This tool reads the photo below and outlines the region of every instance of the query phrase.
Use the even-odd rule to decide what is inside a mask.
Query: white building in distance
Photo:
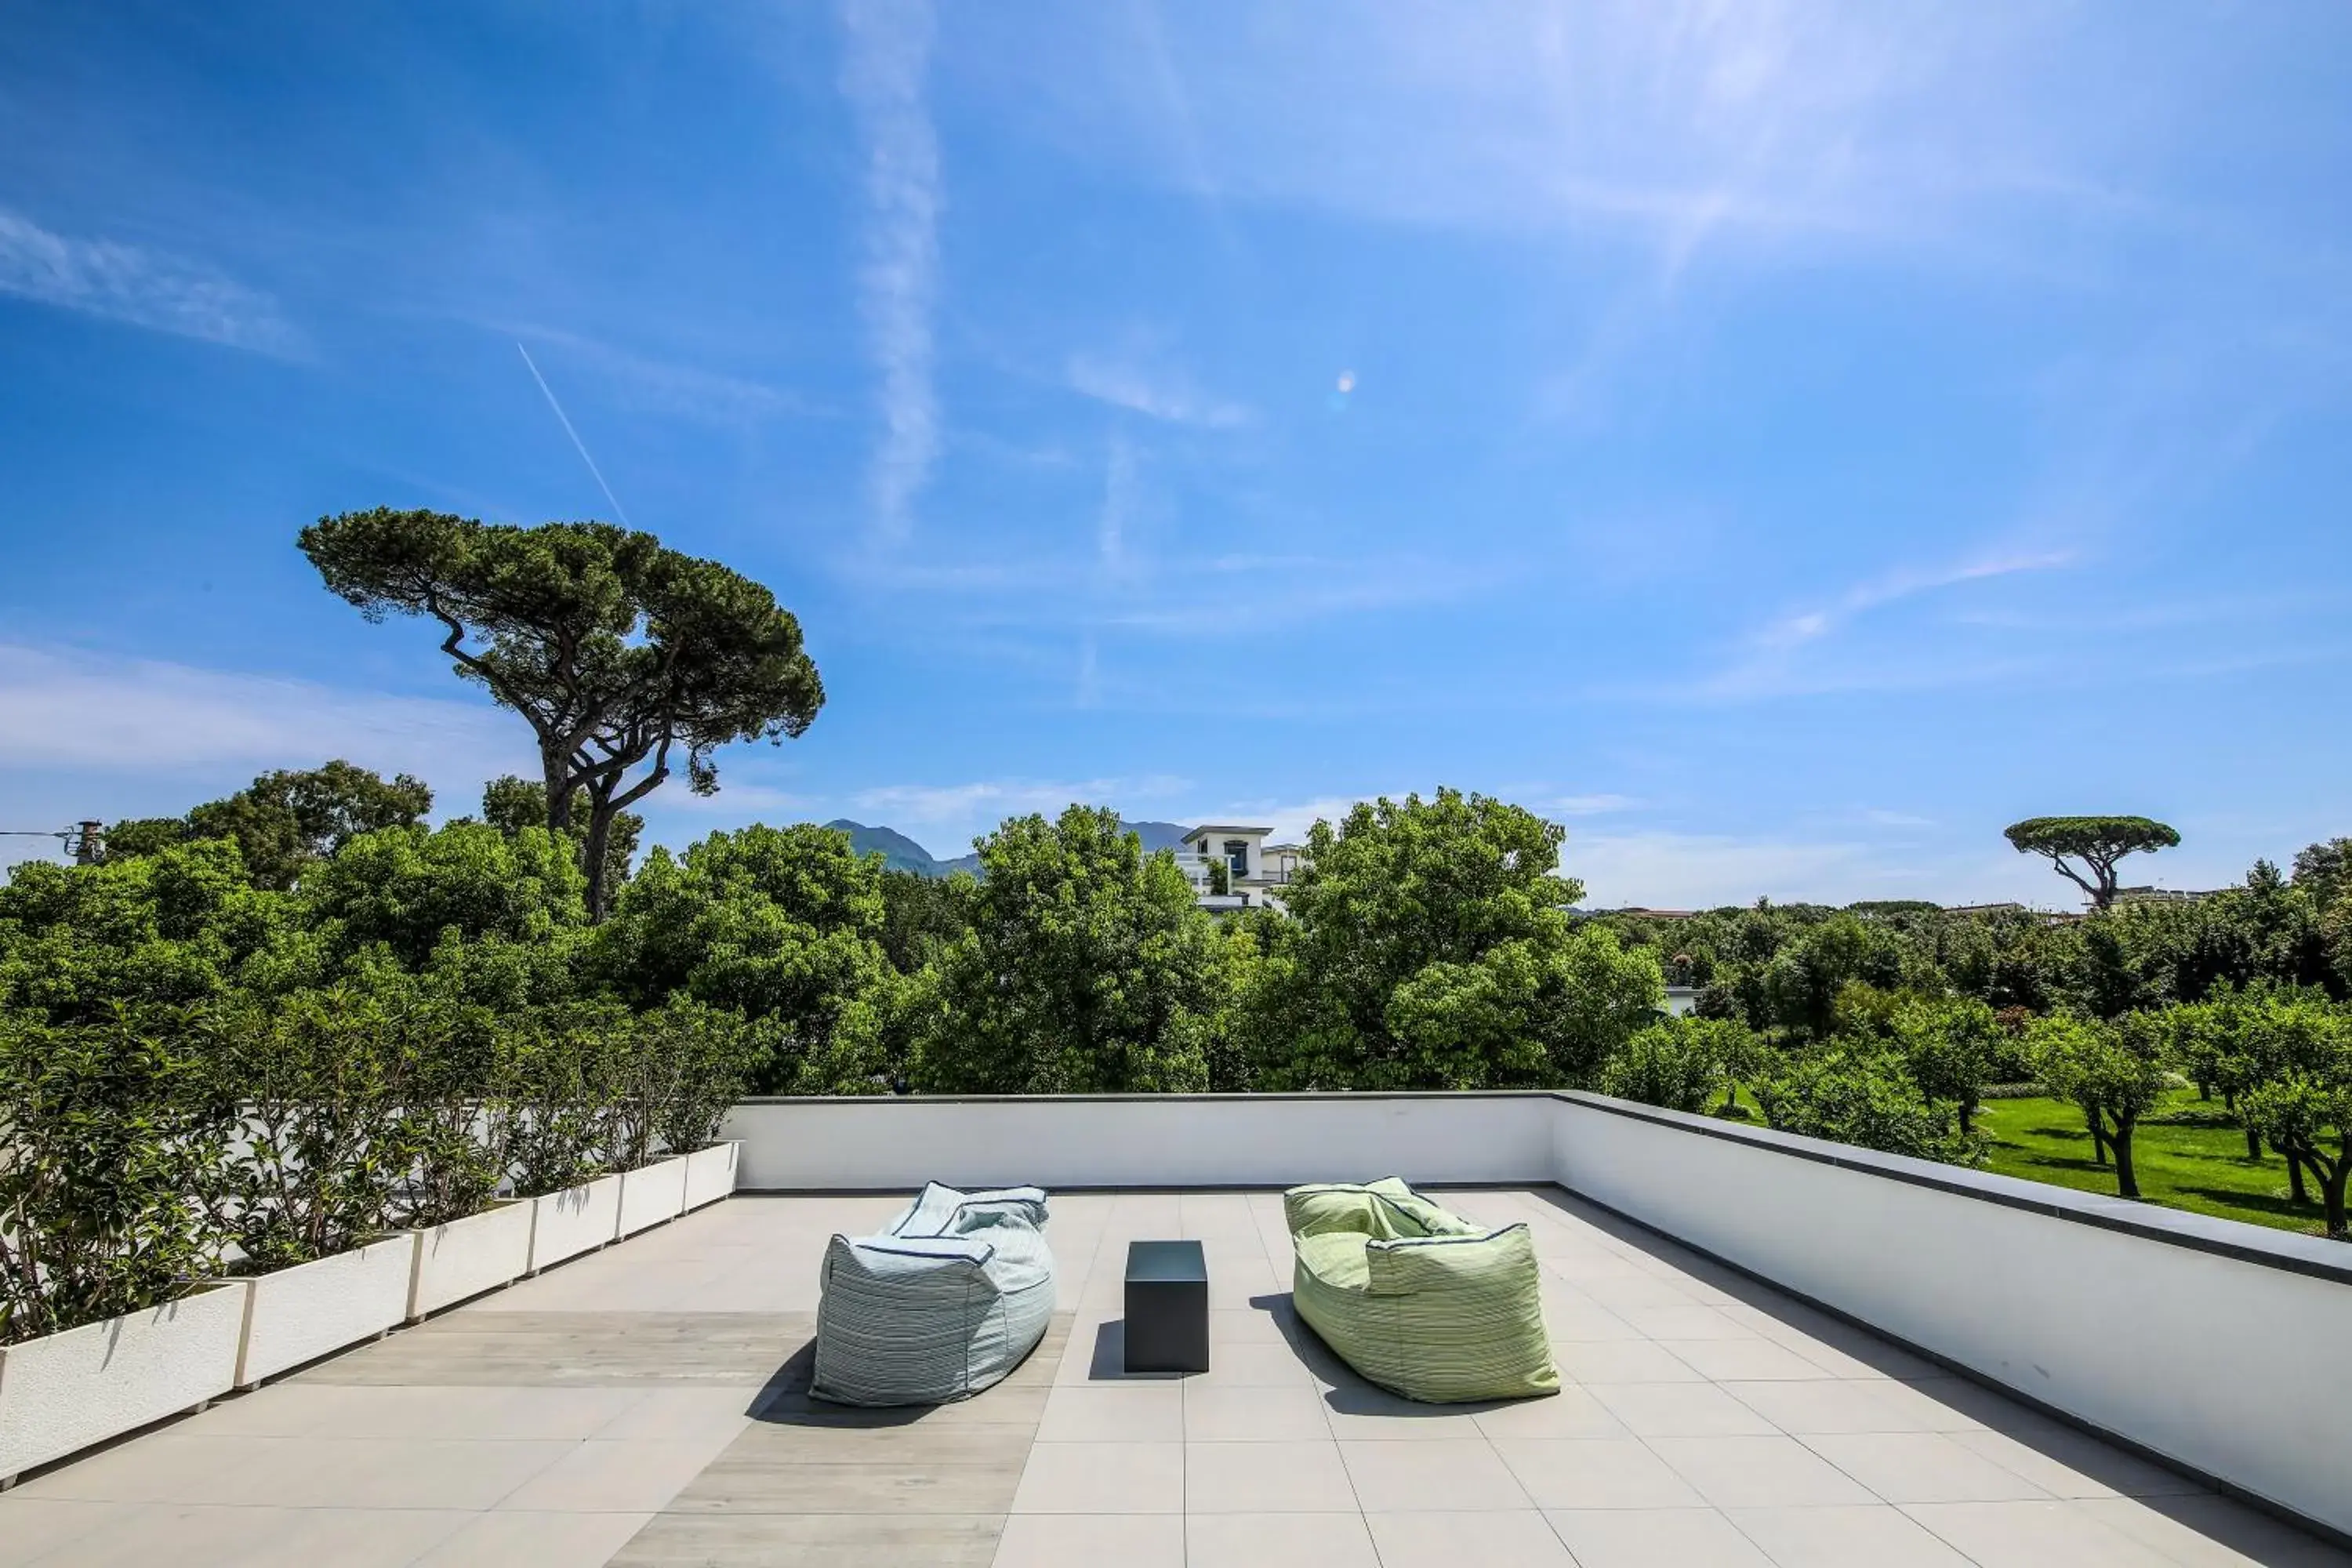
[[[1175,859],[1193,885],[1201,907],[1218,910],[1281,906],[1279,891],[1297,873],[1304,851],[1297,844],[1265,844],[1270,828],[1252,826],[1211,824],[1195,827],[1184,836]],[[1214,890],[1221,867],[1225,891]]]

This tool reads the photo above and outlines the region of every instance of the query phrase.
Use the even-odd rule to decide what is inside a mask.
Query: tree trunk
[[[2211,1098],[2210,1086],[2209,1081],[2200,1079],[2196,1085],[2200,1101],[2210,1101]]]
[[[582,851],[583,869],[587,879],[586,899],[587,918],[591,925],[600,923],[606,912],[605,860],[612,822],[616,810],[608,801],[592,800],[589,823]]]
[[[2262,1139],[2256,1130],[2249,1126],[2244,1129],[2247,1147],[2247,1158],[2253,1160],[2262,1159],[2263,1153]]]
[[[2095,1165],[2104,1166],[2107,1163],[2106,1141],[2102,1114],[2097,1106],[2085,1106],[2084,1111],[2089,1131],[2094,1145],[2094,1161]]]
[[[570,780],[569,760],[565,753],[551,752],[542,755],[542,772],[549,828],[560,835],[571,829],[572,789],[566,787]]]
[[[2132,1149],[2133,1123],[2118,1118],[2110,1140],[2114,1152],[2116,1171],[2120,1196],[2128,1199],[2137,1199],[2141,1196],[2136,1179]]]
[[[2304,1156],[2299,1152],[2289,1150],[2284,1152],[2289,1174],[2290,1202],[2298,1206],[2310,1201],[2305,1182]]]
[[[2347,1226],[2347,1179],[2352,1179],[2352,1136],[2341,1139],[2338,1155],[2329,1167],[2324,1168],[2322,1184],[2326,1232],[2329,1237],[2342,1241],[2352,1241],[2352,1226]]]

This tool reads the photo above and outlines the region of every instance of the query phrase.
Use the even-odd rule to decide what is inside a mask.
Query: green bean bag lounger
[[[1488,1230],[1454,1215],[1393,1177],[1365,1185],[1319,1184],[1294,1188],[1285,1194],[1285,1211],[1296,1254],[1294,1300],[1298,1314],[1339,1356],[1370,1382],[1414,1400],[1445,1403],[1534,1396],[1558,1393],[1560,1382],[1541,1313],[1538,1262],[1525,1223]]]
[[[1046,1329],[1056,1299],[1054,1262],[1044,1234],[1047,1194],[1034,1186],[966,1194],[934,1182],[881,1233],[866,1237],[833,1237],[824,1259],[812,1390],[819,1397],[846,1405],[875,1406],[936,1404],[969,1397],[1001,1381],[1034,1349]]]

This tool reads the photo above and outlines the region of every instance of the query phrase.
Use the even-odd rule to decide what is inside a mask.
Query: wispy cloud
[[[1789,648],[1822,638],[1860,615],[1890,604],[1965,584],[2022,574],[2058,569],[2073,564],[2076,556],[2068,550],[1988,556],[1953,566],[1926,569],[1907,568],[1853,586],[1829,604],[1787,616],[1769,624],[1758,636],[1758,645],[1768,649]]]
[[[468,795],[483,778],[532,764],[524,726],[486,704],[393,696],[268,675],[0,644],[0,765],[13,770],[73,768],[138,774],[236,763],[256,767],[311,766],[337,755],[385,771],[410,771],[457,795]]]
[[[820,416],[834,411],[805,395],[758,381],[635,353],[596,339],[541,326],[517,326],[501,330],[540,348],[550,363],[572,362],[595,379],[599,392],[610,402],[631,410],[674,416],[716,426],[744,426],[780,418]]]
[[[1581,816],[1614,814],[1638,808],[1643,803],[1633,797],[1614,793],[1559,796],[1544,803],[1542,808],[1557,816]]]
[[[887,541],[901,540],[910,529],[912,502],[926,482],[940,442],[933,375],[933,322],[939,272],[938,223],[942,196],[939,151],[926,100],[926,77],[934,27],[928,0],[845,0],[839,10],[847,39],[841,83],[860,126],[866,151],[865,258],[857,278],[860,306],[881,380],[882,439],[874,456],[870,481],[876,530]]]
[[[0,206],[0,292],[149,329],[282,357],[300,353],[302,340],[273,299],[194,260],[110,240],[69,236],[51,231],[15,210]]]
[[[1204,394],[1181,374],[1087,353],[1074,354],[1066,363],[1066,382],[1074,391],[1097,401],[1171,424],[1215,429],[1232,429],[1249,423],[1253,413],[1245,405]]]
[[[1165,774],[1056,781],[1024,778],[1002,778],[948,784],[907,784],[877,786],[856,793],[852,798],[855,809],[872,823],[929,833],[942,842],[963,843],[1009,816],[1037,813],[1053,816],[1073,804],[1115,806],[1130,818],[1184,794],[1191,787],[1187,780]]]

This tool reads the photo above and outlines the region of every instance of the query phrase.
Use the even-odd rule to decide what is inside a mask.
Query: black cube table
[[[1207,1278],[1203,1250],[1198,1240],[1150,1240],[1130,1243],[1125,1278],[1124,1365],[1127,1372],[1206,1372],[1210,1368]]]

